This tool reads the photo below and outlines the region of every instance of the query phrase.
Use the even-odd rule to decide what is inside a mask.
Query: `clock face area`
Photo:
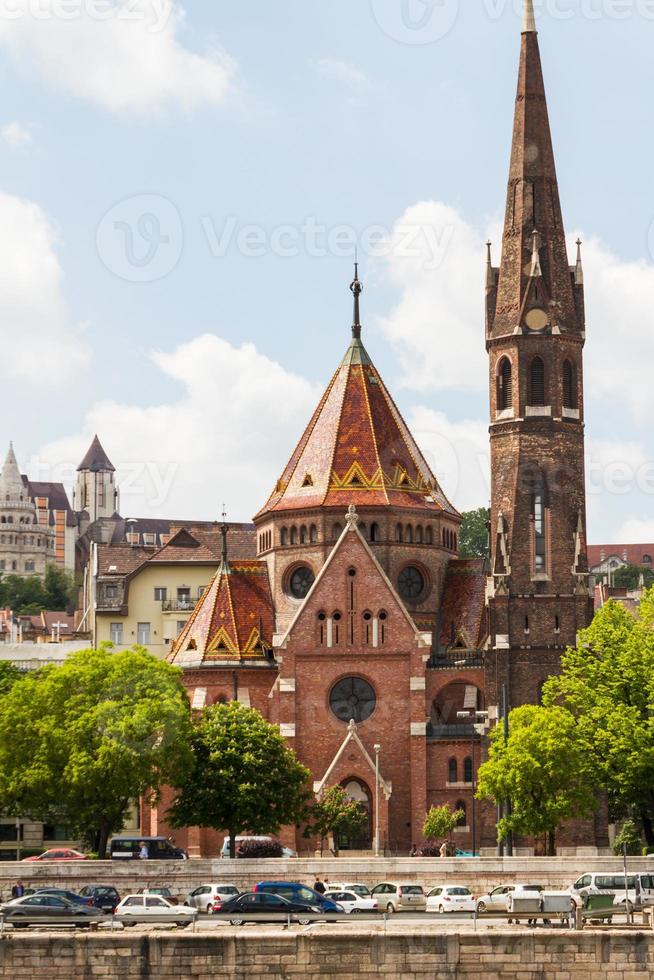
[[[549,318],[547,313],[543,309],[535,308],[528,311],[525,318],[525,322],[528,329],[533,332],[541,332],[545,330],[549,324]]]

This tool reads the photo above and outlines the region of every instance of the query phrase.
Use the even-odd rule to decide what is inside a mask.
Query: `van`
[[[140,854],[144,844],[147,848],[149,860],[185,860],[189,857],[185,851],[172,845],[169,840],[162,836],[145,836],[119,835],[112,838],[109,845],[109,855],[112,860],[140,860]]]
[[[273,838],[268,836],[239,835],[235,838],[237,853],[237,858],[239,845],[251,841],[255,841],[265,843],[273,843]],[[230,841],[229,837],[225,837],[221,848],[220,855],[221,858],[229,859],[230,855]],[[282,853],[283,858],[292,858],[297,856],[294,851],[287,847],[282,847]]]
[[[654,905],[654,872],[641,872],[627,875],[627,897],[625,893],[625,875],[618,873],[608,874],[604,872],[583,874],[570,888],[570,893],[576,905],[581,906],[589,895],[616,894],[616,904],[625,904],[626,896],[633,906],[637,908]]]

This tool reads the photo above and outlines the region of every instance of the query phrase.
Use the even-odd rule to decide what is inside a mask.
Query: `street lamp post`
[[[380,857],[380,784],[379,755],[382,747],[379,744],[374,744],[375,758],[375,829],[374,852],[376,858]]]

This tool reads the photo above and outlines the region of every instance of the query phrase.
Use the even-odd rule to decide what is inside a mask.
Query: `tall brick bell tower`
[[[532,0],[526,0],[501,265],[493,268],[489,243],[487,278],[486,337],[490,371],[490,431],[492,498],[491,519],[491,570],[489,586],[490,646],[487,659],[488,703],[500,703],[502,685],[506,685],[508,707],[539,702],[542,682],[559,668],[562,651],[575,643],[578,631],[588,625],[594,611],[588,581],[584,456],[583,350],[585,339],[584,292],[580,242],[575,266],[569,265]]]

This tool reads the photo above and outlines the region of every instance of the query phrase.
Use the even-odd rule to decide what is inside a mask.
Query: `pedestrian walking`
[[[319,877],[317,877],[313,887],[316,892],[324,896],[326,890],[325,886]]]
[[[25,889],[23,884],[21,880],[18,880],[12,887],[11,891],[11,895],[12,899],[21,898],[25,895]]]

